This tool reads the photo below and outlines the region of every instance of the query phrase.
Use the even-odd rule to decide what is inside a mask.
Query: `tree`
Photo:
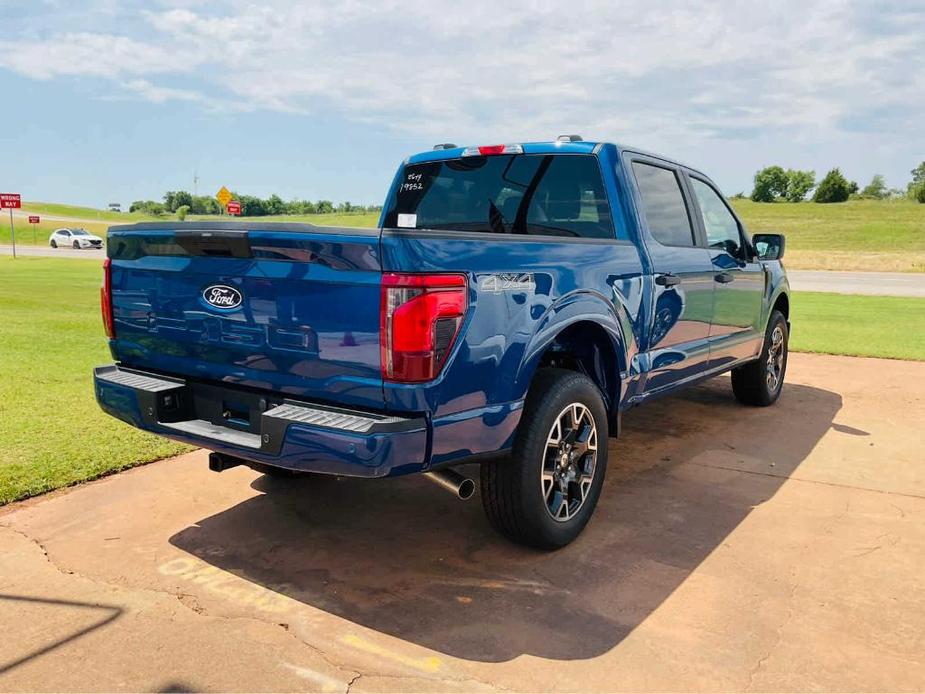
[[[913,184],[925,182],[925,161],[922,162],[911,171],[913,179]]]
[[[131,205],[129,211],[132,212],[139,212],[155,216],[163,215],[165,211],[164,205],[155,201],[147,200],[149,201],[134,201]]]
[[[184,205],[192,207],[193,201],[193,196],[189,193],[185,191],[168,191],[164,196],[164,206],[168,212],[175,212],[179,207]]]
[[[267,214],[265,201],[255,196],[245,195],[240,196],[235,195],[234,199],[238,200],[241,204],[241,216],[264,216]]]
[[[789,202],[799,202],[803,200],[808,192],[815,186],[815,172],[811,170],[798,170],[788,169],[786,173],[787,181],[785,196]]]
[[[270,215],[281,215],[286,214],[286,205],[282,199],[276,194],[272,194],[265,202],[264,206],[267,214]]]
[[[321,214],[334,212],[334,206],[332,202],[327,200],[319,200],[316,204],[317,213],[321,213]]]
[[[788,181],[787,174],[782,167],[774,165],[764,168],[756,173],[754,179],[754,188],[751,197],[752,200],[758,202],[773,202],[775,198],[782,196],[786,194]]]
[[[861,196],[865,198],[878,199],[885,199],[890,194],[886,185],[884,177],[878,174],[873,176],[871,182],[861,191]]]
[[[813,199],[814,202],[823,203],[843,202],[848,200],[851,193],[851,185],[837,167],[828,172],[822,181],[816,189]]]
[[[856,195],[859,191],[859,184],[855,181],[849,181],[848,185],[848,189],[849,195]]]
[[[915,183],[912,192],[911,198],[921,203],[925,204],[925,180],[924,180],[916,184]]]
[[[186,205],[182,205],[176,209],[177,218],[180,222],[185,221],[187,215],[190,211],[190,206]]]

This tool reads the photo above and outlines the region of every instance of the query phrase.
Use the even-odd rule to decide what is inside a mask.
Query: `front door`
[[[698,245],[690,203],[681,182],[680,172],[669,164],[656,160],[634,157],[632,167],[641,203],[646,243],[654,274],[654,304],[644,349],[648,358],[648,376],[644,386],[646,391],[656,391],[701,373],[708,367],[710,322],[713,310],[714,281],[709,250]]]
[[[710,332],[710,368],[716,367],[756,355],[761,348],[764,326],[760,324],[763,298],[766,290],[766,272],[751,254],[746,243],[742,226],[720,193],[707,181],[692,175],[689,180],[709,249],[715,287],[713,315]]]

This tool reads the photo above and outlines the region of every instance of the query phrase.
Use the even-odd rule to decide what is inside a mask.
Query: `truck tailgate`
[[[108,241],[115,337],[110,344],[114,358],[126,366],[194,379],[238,385],[297,397],[381,409],[383,402],[379,347],[380,280],[379,235],[378,229],[344,229],[295,224],[195,223],[147,224],[110,228]]]

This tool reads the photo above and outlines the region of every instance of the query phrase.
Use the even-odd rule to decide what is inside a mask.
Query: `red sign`
[[[30,215],[28,218],[29,223],[32,224],[36,224],[40,223],[40,217],[36,215]]]
[[[4,209],[21,208],[21,198],[20,194],[12,193],[0,193],[0,209]]]
[[[236,216],[241,214],[241,206],[240,202],[235,200],[230,200],[227,205],[226,208],[229,215],[234,215]]]

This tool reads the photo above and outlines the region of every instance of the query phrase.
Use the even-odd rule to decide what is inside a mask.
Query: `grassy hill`
[[[755,203],[749,200],[732,200],[732,204],[752,233],[767,231],[783,232],[787,239],[786,262],[790,268],[811,269],[925,272],[925,205],[904,199],[900,200],[852,200],[840,204],[790,203]]]
[[[809,269],[925,272],[925,205],[907,200],[853,200],[840,204],[790,203],[755,203],[745,199],[731,202],[752,233],[766,231],[783,232],[787,238],[786,264],[790,268]],[[104,211],[66,205],[26,202],[23,208],[31,213],[78,218],[80,222],[58,222],[44,218],[36,233],[36,242],[45,244],[53,229],[66,225],[79,225],[102,236],[110,223],[126,223],[156,219],[142,215]],[[307,222],[320,225],[371,227],[377,223],[378,213],[334,214],[280,216],[245,219],[242,223],[258,223],[262,221]],[[16,218],[17,242],[32,244],[33,231],[24,218]],[[0,215],[0,243],[9,243],[9,226]],[[190,216],[188,220],[217,218]],[[174,218],[167,216],[159,219],[167,221]]]

